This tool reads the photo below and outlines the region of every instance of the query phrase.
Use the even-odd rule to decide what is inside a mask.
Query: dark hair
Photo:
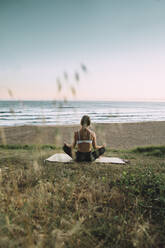
[[[90,117],[88,115],[84,115],[81,119],[81,122],[80,122],[82,126],[86,125],[84,126],[90,126],[91,122]]]

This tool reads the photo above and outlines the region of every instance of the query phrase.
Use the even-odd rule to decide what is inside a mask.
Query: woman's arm
[[[98,149],[102,147],[105,147],[103,146],[98,146],[96,140],[96,135],[97,134],[93,133],[93,137],[92,144],[94,149]]]
[[[74,135],[74,139],[72,144],[72,148],[75,148],[77,141],[77,133],[75,131]]]

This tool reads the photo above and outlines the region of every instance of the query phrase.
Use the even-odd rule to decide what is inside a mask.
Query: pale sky
[[[0,0],[0,100],[12,98],[11,94],[9,94],[8,89],[12,90],[13,94],[13,99],[40,99],[42,100],[63,98],[65,95],[68,99],[85,100],[165,100],[165,0]],[[57,78],[62,81],[63,88],[60,94],[57,89]],[[74,78],[74,72],[78,72],[80,76],[80,81],[78,85]],[[76,95],[72,96],[69,84],[76,88]],[[85,64],[88,69],[87,73],[83,73],[80,64]],[[68,82],[64,78],[64,72],[68,73]]]

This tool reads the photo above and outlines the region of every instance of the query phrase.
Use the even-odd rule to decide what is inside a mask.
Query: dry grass
[[[134,247],[140,248],[165,247],[164,229],[165,227],[165,200],[164,196],[165,190],[165,181],[163,175],[165,171],[164,155],[157,157],[153,155],[127,151],[107,151],[107,155],[117,156],[128,159],[131,162],[125,166],[121,165],[98,165],[85,163],[83,164],[50,164],[44,165],[43,159],[56,152],[48,147],[39,147],[30,149],[17,147],[17,149],[6,147],[5,149],[1,147],[0,154],[0,247],[6,248],[15,247],[55,247],[59,248],[68,247],[72,248],[83,247],[89,248],[94,247],[121,247],[125,248]]]

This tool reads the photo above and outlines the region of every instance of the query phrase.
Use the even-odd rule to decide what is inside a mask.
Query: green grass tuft
[[[165,156],[165,146],[149,146],[145,147],[137,147],[136,149],[130,150],[134,153],[141,153],[148,156],[163,157]]]
[[[41,149],[56,149],[56,146],[54,145],[44,144],[46,145],[23,145],[19,144],[15,145],[16,144],[12,144],[2,145],[1,143],[0,148],[1,149],[21,149],[26,150]]]

